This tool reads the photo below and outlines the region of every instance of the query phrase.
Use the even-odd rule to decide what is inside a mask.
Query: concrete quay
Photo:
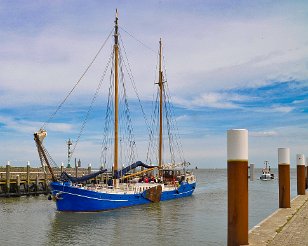
[[[263,245],[270,246],[279,246],[290,245],[294,246],[301,245],[308,245],[308,194],[304,195],[300,195],[294,198],[291,202],[291,208],[281,208],[279,209],[267,218],[261,222],[249,231],[249,246],[259,246]]]

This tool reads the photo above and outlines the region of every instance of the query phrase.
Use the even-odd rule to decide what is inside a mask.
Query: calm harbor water
[[[126,245],[161,245],[178,245],[226,245],[227,229],[227,173],[225,169],[202,169],[194,171],[197,176],[198,184],[196,191],[192,197],[155,204],[145,205],[98,213],[57,213],[54,202],[48,201],[46,196],[0,199],[0,245]],[[278,181],[259,181],[259,175],[262,169],[255,169],[256,180],[249,183],[249,227],[253,227],[277,209],[278,205]],[[296,170],[291,168],[291,193],[292,199],[296,194]],[[274,169],[275,177],[277,177],[277,170]]]

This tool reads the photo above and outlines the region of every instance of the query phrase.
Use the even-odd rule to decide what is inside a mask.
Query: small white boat
[[[270,172],[271,170],[270,166],[268,166],[268,161],[265,161],[264,164],[265,164],[265,168],[262,169],[262,175],[260,176],[260,180],[267,181],[273,180],[274,178],[274,174]]]

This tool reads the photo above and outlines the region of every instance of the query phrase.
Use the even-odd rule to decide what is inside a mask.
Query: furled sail
[[[148,169],[149,168],[153,168],[157,166],[152,166],[142,163],[144,162],[138,161],[134,163],[125,168],[122,169],[122,170],[115,172],[114,176],[116,176],[113,178],[120,178],[120,177],[125,175],[125,174],[131,170],[136,168],[140,166]]]
[[[100,174],[104,173],[108,170],[106,169],[102,169],[97,172],[93,173],[80,177],[73,177],[68,174],[69,173],[63,172],[62,173],[60,177],[60,180],[65,182],[66,181],[72,181],[70,182],[75,183],[84,182],[90,179],[94,178]]]

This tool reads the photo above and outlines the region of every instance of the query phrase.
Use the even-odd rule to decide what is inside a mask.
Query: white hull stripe
[[[54,190],[54,191],[68,194],[74,196],[82,197],[85,198],[90,199],[103,201],[118,202],[126,202],[129,200],[121,200],[105,199],[92,197],[81,195],[68,192],[66,192],[58,190]]]
[[[188,191],[176,194],[172,194],[175,196],[188,193],[192,192],[194,190],[189,190],[191,191]]]

